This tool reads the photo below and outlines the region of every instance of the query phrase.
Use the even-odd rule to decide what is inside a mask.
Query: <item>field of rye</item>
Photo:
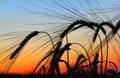
[[[23,2],[34,7],[41,9],[41,10],[36,11],[29,8],[21,7],[20,8],[24,12],[41,15],[49,18],[54,20],[53,21],[49,23],[41,23],[37,24],[43,26],[48,24],[48,29],[39,30],[31,31],[18,31],[6,33],[0,35],[0,43],[5,45],[0,47],[0,69],[2,72],[0,76],[1,77],[6,78],[10,77],[14,78],[18,78],[18,76],[12,76],[6,75],[12,68],[16,62],[19,62],[19,59],[22,58],[24,62],[24,63],[28,61],[29,57],[33,60],[32,61],[29,65],[33,66],[31,70],[27,76],[20,76],[20,78],[120,78],[119,66],[120,62],[120,53],[119,54],[120,48],[120,30],[119,32],[120,25],[120,21],[119,16],[120,18],[119,9],[120,7],[106,8],[102,7],[99,3],[98,0],[84,0],[86,1],[78,0],[74,0],[72,3],[72,0],[37,0],[38,4],[36,4],[31,1],[23,0]],[[110,17],[106,14],[108,14],[115,11],[118,10],[118,15],[117,13],[114,17]],[[115,57],[115,58],[109,57],[112,55],[116,56]],[[116,58],[119,61],[118,63],[115,62]],[[38,5],[39,3],[43,3],[43,5]],[[35,26],[35,23],[31,25]],[[109,60],[112,58],[114,60]]]

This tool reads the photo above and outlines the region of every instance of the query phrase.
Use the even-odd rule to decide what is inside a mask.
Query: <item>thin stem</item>
[[[69,65],[70,65],[69,60],[69,50],[67,50],[67,60]],[[68,35],[66,35],[66,44],[68,44]],[[68,69],[68,78],[70,78],[70,74]]]

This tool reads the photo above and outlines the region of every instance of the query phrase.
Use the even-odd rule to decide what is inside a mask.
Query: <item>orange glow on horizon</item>
[[[37,53],[37,51],[34,55],[34,53],[30,55],[28,52],[27,53],[29,47],[26,47],[20,54],[16,60],[15,61],[15,62],[11,68],[8,73],[15,74],[26,74],[31,73],[40,60],[45,54],[46,53]],[[120,69],[118,59],[113,59],[116,58],[116,56],[113,51],[115,51],[110,48],[109,51],[109,60],[117,64],[119,71]],[[77,53],[76,53],[72,51],[71,50],[69,54],[70,59],[70,63],[72,67],[74,65],[76,61],[78,56]],[[60,65],[60,70],[62,73],[66,72],[67,68],[66,70],[66,67],[64,63],[59,63]],[[66,62],[67,60],[67,53],[65,53],[63,57],[62,55],[62,60],[63,58]],[[0,71],[2,74],[3,72],[4,71]],[[49,69],[47,67],[46,65],[46,69]],[[87,53],[84,53],[84,50],[83,53],[85,54]],[[4,68],[6,68],[5,65]],[[78,46],[77,48],[79,48]],[[41,52],[41,49],[40,50]]]

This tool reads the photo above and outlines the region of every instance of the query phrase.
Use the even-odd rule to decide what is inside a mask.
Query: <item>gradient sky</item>
[[[28,5],[21,0],[3,0],[1,1],[0,2],[0,11],[1,9],[0,14],[0,18],[1,16],[0,21],[0,33],[3,33],[11,31],[16,31],[17,26],[18,28],[18,30],[20,26],[25,24],[29,24],[33,22],[33,23],[36,22],[37,22],[41,19],[39,18],[38,17],[34,15],[33,17],[33,15],[28,13],[28,14],[23,12],[19,12],[20,8],[18,7],[25,7]],[[23,25],[22,27],[24,27]]]
[[[9,31],[15,31],[16,29],[18,30],[20,26],[27,24],[33,23],[37,23],[38,21],[38,23],[42,20],[40,19],[44,19],[45,18],[38,15],[34,15],[33,13],[33,15],[29,13],[20,12],[18,12],[22,10],[18,7],[28,8],[35,9],[39,10],[39,8],[33,7],[28,4],[23,1],[25,0],[1,0],[0,3],[0,33],[6,32]],[[110,7],[115,6],[120,7],[119,5],[120,1],[120,0],[97,0],[100,4],[101,5],[103,6],[101,7]],[[36,1],[38,0],[28,0],[31,2],[38,5],[38,4],[40,5],[43,3]],[[18,28],[15,27],[18,26]],[[70,0],[72,1],[74,0]],[[81,1],[83,0],[79,0]],[[118,5],[115,5],[116,4]]]
[[[34,7],[29,4],[25,3],[24,0],[2,0],[0,2],[0,34],[6,33],[7,32],[22,31],[27,31],[40,30],[38,29],[42,30],[43,28],[43,31],[46,27],[46,29],[50,27],[51,26],[47,26],[47,25],[43,27],[43,25],[39,26],[32,26],[29,24],[36,23],[40,23],[44,22],[48,23],[46,22],[50,23],[52,20],[57,20],[55,22],[59,21],[59,19],[56,19],[58,20],[54,19],[50,20],[52,18],[47,18],[43,16],[29,13],[22,12],[22,9],[19,7],[25,8],[29,8],[35,10],[33,9],[38,10],[41,8]],[[120,7],[120,0],[97,0],[103,8],[119,7]],[[43,5],[43,3],[39,2],[36,0],[29,0],[31,2],[34,4],[39,5]],[[109,13],[108,14],[109,17],[113,17],[119,13],[116,13],[118,12],[120,12],[120,11],[117,11],[117,12]],[[24,68],[24,66],[20,68],[19,67],[15,69],[19,70],[22,68]],[[29,68],[28,70],[24,70],[24,72],[29,71],[31,70]],[[22,59],[21,62],[25,57],[24,55],[23,58],[19,58],[17,59]],[[26,66],[26,68],[28,64],[24,62],[24,63]],[[50,8],[47,5],[45,6],[48,8]],[[32,59],[28,57],[28,58],[32,60],[33,63],[33,59]],[[40,58],[36,58],[35,60],[39,59]],[[75,0],[70,0],[71,2]],[[12,70],[12,72],[16,72],[13,70]],[[57,9],[51,8],[55,10]],[[22,66],[21,64],[18,65]],[[87,0],[90,1],[92,0]],[[2,45],[1,42],[0,44]],[[29,61],[31,60],[26,60]],[[13,67],[14,70],[15,68]],[[28,67],[31,68],[33,67]],[[27,0],[25,0],[26,2]],[[83,0],[79,0],[81,1]]]

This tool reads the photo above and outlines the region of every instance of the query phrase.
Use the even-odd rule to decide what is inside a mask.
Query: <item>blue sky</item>
[[[45,18],[38,15],[36,15],[29,13],[19,12],[20,10],[19,6],[20,7],[30,8],[33,9],[38,10],[39,8],[34,7],[31,5],[24,2],[24,0],[2,0],[0,2],[0,34],[7,32],[16,31],[16,30],[20,31],[18,30],[23,30],[26,24],[41,22],[45,19]],[[120,0],[98,0],[98,1],[102,7],[106,7],[119,6],[120,8],[119,2],[120,4]],[[42,5],[42,4],[39,0],[39,2],[36,0],[29,0],[29,1],[33,3],[33,4]],[[35,29],[38,27],[32,27]],[[48,19],[46,22],[49,21]],[[48,6],[46,5],[45,5],[46,7]],[[31,28],[30,28],[31,30],[33,29]],[[90,1],[92,0],[87,0]],[[27,0],[25,0],[26,2]],[[79,0],[81,1],[83,0]]]
[[[27,5],[21,0],[1,0],[0,3],[0,11],[1,9],[0,16],[0,34],[8,32],[12,32],[13,30],[13,32],[17,30],[18,31],[19,31],[19,28],[25,28],[24,27],[25,24],[29,24],[33,22],[33,24],[36,20],[36,22],[40,20],[40,18],[38,18],[38,17],[28,13],[20,12],[19,13],[20,8],[18,7],[26,7]],[[21,30],[23,29],[20,29]]]

